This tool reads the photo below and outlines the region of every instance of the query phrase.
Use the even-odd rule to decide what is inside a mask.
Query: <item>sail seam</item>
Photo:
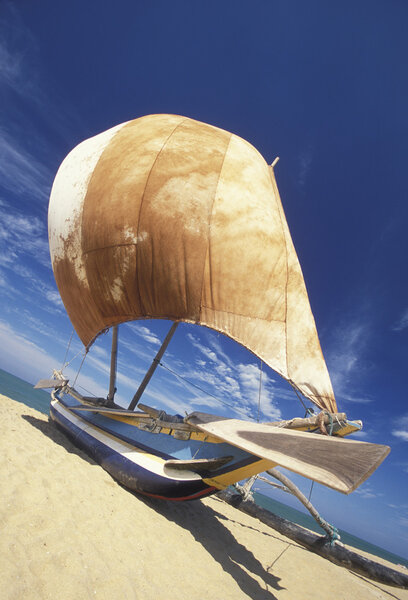
[[[200,321],[201,319],[202,308],[210,308],[203,305],[202,301],[203,297],[204,279],[205,269],[207,258],[210,254],[211,232],[212,218],[214,205],[221,176],[225,160],[233,135],[231,133],[225,151],[219,171],[217,181],[211,206],[208,228],[207,244],[207,248],[203,264],[202,276],[201,291],[200,295],[199,318]],[[209,260],[209,267],[210,289],[212,295],[212,274],[211,263]]]
[[[205,305],[207,304],[202,304],[201,307],[216,312],[229,314],[242,317],[245,318],[249,318],[264,321],[269,323],[276,322],[282,323],[286,322],[282,319],[267,319],[260,317],[255,317],[251,315],[239,313],[234,311],[234,312],[226,310],[217,310],[210,306]]]
[[[288,348],[287,325],[288,296],[289,267],[288,262],[288,249],[284,226],[282,216],[282,211],[283,209],[276,183],[274,180],[274,175],[273,168],[269,167],[270,170],[269,173],[273,189],[277,197],[279,208],[279,218],[281,223],[282,233],[284,238],[286,254],[286,272],[285,295],[285,317],[284,321],[285,325],[285,347],[286,369],[287,377],[290,378],[289,370],[288,357]]]
[[[154,168],[157,162],[159,157],[170,139],[179,126],[189,119],[183,118],[173,129],[164,142],[160,150],[156,155],[147,177],[141,200],[140,205],[138,216],[137,229],[137,236],[139,236],[139,230],[141,215],[142,210],[146,191],[147,187]],[[137,249],[137,243],[136,245],[136,277],[138,278],[139,269],[138,260],[139,253]],[[142,310],[142,302],[140,290],[140,286],[137,284],[137,291],[139,299],[139,305]]]
[[[90,173],[86,183],[84,195],[82,199],[82,209],[80,212],[79,224],[78,229],[79,230],[78,235],[81,257],[82,259],[86,253],[83,250],[83,225],[85,208],[87,200],[89,187],[95,175],[95,171],[107,149],[122,130],[130,122],[126,122],[117,128],[117,129],[105,144],[99,156]],[[96,335],[92,337],[88,343],[84,345],[87,351],[88,351],[91,346],[94,342],[99,334],[98,332]],[[85,269],[87,281],[88,279],[87,268],[84,262],[82,260]],[[99,310],[95,305],[95,309],[101,314]]]

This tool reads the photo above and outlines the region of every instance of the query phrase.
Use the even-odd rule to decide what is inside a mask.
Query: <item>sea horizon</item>
[[[18,402],[20,402],[44,414],[49,415],[50,394],[41,389],[34,389],[32,384],[0,368],[0,393]],[[253,491],[253,495],[254,501],[260,506],[279,516],[324,536],[324,533],[311,516],[257,491]],[[397,565],[401,565],[408,569],[408,559],[387,550],[352,534],[344,530],[338,529],[341,537],[341,542],[358,550],[361,550],[375,556],[379,557]]]

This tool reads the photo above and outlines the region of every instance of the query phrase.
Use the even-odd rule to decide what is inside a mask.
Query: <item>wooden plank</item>
[[[78,405],[70,406],[69,409],[72,410],[78,410],[88,412],[92,412],[109,415],[117,415],[124,416],[137,419],[149,419],[151,418],[149,414],[139,412],[129,411],[126,409],[119,409],[103,407],[92,406],[88,406],[80,404]]]
[[[194,413],[188,417],[187,421],[202,431],[251,453],[345,494],[349,494],[372,474],[389,453],[390,448],[386,446],[305,432],[301,432],[237,419],[228,419],[202,413]]]
[[[36,389],[46,389],[62,387],[68,383],[68,380],[52,379],[40,379],[34,387]]]

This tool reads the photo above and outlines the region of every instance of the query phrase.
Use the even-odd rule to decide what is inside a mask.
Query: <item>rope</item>
[[[203,446],[206,442],[208,438],[208,436],[205,436],[201,443],[198,447],[196,451],[192,457],[193,461],[194,460],[199,452],[202,448]]]
[[[91,391],[90,391],[82,386],[83,385],[78,384],[78,386],[77,387],[83,390],[88,394],[91,396],[95,397],[95,398],[97,397],[96,394]]]
[[[77,373],[74,381],[73,386],[75,386],[76,382],[83,365],[88,352],[89,351],[85,350],[84,355]]]
[[[341,537],[339,533],[337,528],[335,526],[328,524],[329,526],[332,530],[331,534],[326,536],[328,539],[330,543],[330,547],[333,547],[336,541],[341,539]]]
[[[69,340],[64,358],[61,368],[61,372],[63,370],[66,365],[65,363],[66,363],[67,356],[69,351],[73,336],[74,332],[74,329],[72,329],[71,335]]]
[[[328,431],[329,436],[331,436],[333,432],[333,418],[330,412],[326,411],[324,411],[324,414],[328,415],[329,419],[329,433]]]
[[[309,503],[312,495],[312,493],[314,484],[314,480],[312,480],[309,494],[308,501]]]
[[[306,406],[301,397],[297,388],[294,383],[289,380],[288,381],[295,393],[298,399],[301,403],[306,412],[305,416],[307,416],[309,414],[314,414],[314,412],[312,408]]]
[[[64,368],[68,367],[83,351],[82,349],[78,351],[69,362],[65,363],[66,364],[62,367]],[[88,351],[86,349],[85,354],[85,356]]]
[[[258,407],[258,412],[257,421],[259,424],[260,418],[260,410],[261,400],[262,382],[262,359],[260,362],[260,371],[259,388]]]

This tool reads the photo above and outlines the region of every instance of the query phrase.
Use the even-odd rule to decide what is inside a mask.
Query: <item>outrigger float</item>
[[[348,495],[376,469],[389,452],[388,446],[343,439],[361,427],[361,421],[350,421],[337,408],[327,368],[323,357],[299,262],[287,226],[273,170],[251,144],[223,130],[177,115],[152,115],[127,122],[79,144],[62,163],[52,189],[49,210],[49,237],[53,270],[62,299],[75,329],[87,351],[100,333],[113,328],[110,390],[106,398],[83,397],[58,370],[52,379],[39,382],[38,387],[52,387],[50,418],[119,482],[131,490],[154,497],[177,501],[198,499],[279,465]],[[183,418],[138,402],[180,321],[210,327],[243,345],[293,385],[294,391],[321,409],[319,415],[275,423],[258,423],[195,412]],[[118,324],[132,320],[156,318],[174,321],[170,331],[127,410],[114,403]]]

